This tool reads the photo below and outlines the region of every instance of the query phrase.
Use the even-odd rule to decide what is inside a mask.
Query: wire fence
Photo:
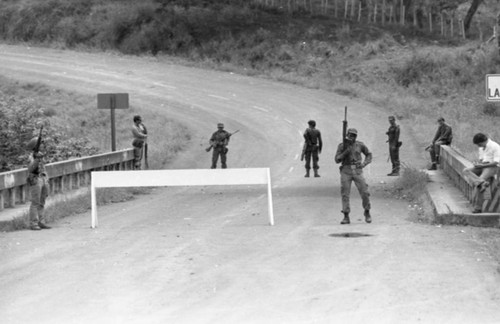
[[[260,6],[280,10],[290,14],[301,12],[332,17],[336,19],[344,19],[352,22],[385,25],[397,25],[415,28],[420,31],[439,35],[443,37],[477,39],[483,40],[493,33],[493,28],[496,24],[495,19],[482,17],[474,22],[466,32],[464,24],[466,11],[462,10],[442,10],[432,1],[427,0],[415,1],[409,1],[411,6],[405,6],[405,0],[252,0]]]

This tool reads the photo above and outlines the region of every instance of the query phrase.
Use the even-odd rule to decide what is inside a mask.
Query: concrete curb
[[[0,232],[11,231],[18,229],[19,227],[23,227],[22,223],[23,224],[27,225],[29,221],[28,216],[30,204],[29,202],[23,205],[19,205],[14,208],[8,208],[3,210],[0,214]],[[85,195],[89,195],[90,188],[85,187],[63,194],[58,194],[53,196],[49,196],[46,202],[46,208],[62,203],[64,203],[77,198]]]
[[[427,185],[427,194],[430,200],[434,210],[435,219],[437,223],[447,225],[466,225],[480,227],[500,227],[500,213],[488,213],[472,214],[472,207],[469,202],[462,193],[440,169],[435,171],[427,171],[430,181]]]

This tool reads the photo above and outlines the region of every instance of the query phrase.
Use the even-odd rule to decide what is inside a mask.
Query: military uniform
[[[28,175],[27,182],[29,189],[31,204],[29,210],[29,215],[30,227],[32,230],[49,229],[50,227],[45,224],[44,210],[46,199],[49,194],[49,188],[48,177],[43,159],[43,155],[39,153],[34,153],[30,155],[28,167]],[[33,138],[27,145],[28,150],[33,150],[39,138]]]
[[[344,148],[344,143],[339,143],[335,157],[336,163],[341,163],[340,169],[341,183],[342,211],[344,214],[344,218],[341,224],[349,224],[350,222],[349,216],[350,210],[350,199],[351,183],[354,182],[362,199],[362,205],[364,209],[364,214],[366,222],[371,223],[371,218],[370,211],[371,207],[370,200],[370,194],[368,190],[368,186],[364,177],[362,169],[372,161],[372,154],[364,143],[356,140],[357,132],[355,129],[349,129],[347,133],[350,140],[346,142],[346,148]],[[366,156],[363,162],[362,154]]]
[[[228,151],[227,146],[229,142],[230,133],[224,130],[224,125],[220,123],[218,125],[218,130],[212,134],[209,142],[213,149],[212,159],[212,163],[211,168],[214,169],[216,168],[219,157],[220,155],[221,163],[221,167],[224,169],[228,167],[226,163],[227,159],[227,153]]]
[[[140,116],[134,116],[134,124],[132,127],[132,132],[133,138],[132,145],[134,149],[134,169],[139,170],[141,169],[142,165],[143,150],[147,139],[147,133]]]
[[[311,166],[311,158],[312,160],[312,167],[314,171],[314,176],[319,177],[318,171],[319,167],[318,163],[319,159],[319,155],[322,150],[322,143],[321,132],[317,129],[315,127],[316,124],[315,121],[308,121],[310,127],[306,129],[303,136],[305,140],[304,146],[305,150],[304,154],[306,162],[305,163],[306,174],[305,177],[309,177]]]
[[[389,118],[391,125],[386,133],[388,135],[389,151],[391,161],[392,165],[392,171],[387,175],[392,176],[398,176],[400,172],[400,167],[399,152],[400,144],[399,140],[400,134],[400,126],[395,124],[395,119],[392,115]]]

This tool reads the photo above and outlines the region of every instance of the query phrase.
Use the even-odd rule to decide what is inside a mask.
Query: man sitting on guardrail
[[[433,139],[430,145],[425,149],[429,151],[432,163],[428,170],[437,170],[437,164],[440,164],[439,160],[440,146],[443,145],[451,145],[452,139],[453,138],[451,126],[445,123],[445,119],[443,117],[439,117],[437,121],[439,126]]]
[[[464,175],[471,185],[475,186],[474,208],[473,213],[481,213],[483,201],[491,199],[491,193],[489,189],[492,180],[497,173],[500,160],[500,145],[490,139],[484,133],[476,133],[473,138],[473,143],[478,146],[479,157],[479,161],[474,163],[474,166],[463,170]]]

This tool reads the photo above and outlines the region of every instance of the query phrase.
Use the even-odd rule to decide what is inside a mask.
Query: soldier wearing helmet
[[[227,154],[228,150],[227,146],[229,142],[230,137],[230,133],[224,130],[224,123],[218,123],[217,126],[218,130],[213,133],[209,141],[210,144],[213,149],[211,170],[216,168],[219,157],[220,155],[221,163],[221,168],[225,169],[227,166],[226,162],[227,160]]]
[[[304,146],[305,166],[306,172],[305,177],[310,177],[311,162],[311,158],[313,163],[314,177],[320,177],[318,171],[319,167],[318,163],[319,159],[319,155],[322,150],[322,142],[321,133],[316,127],[316,123],[313,119],[308,122],[309,127],[305,131],[303,135],[305,141]]]
[[[44,211],[45,203],[49,193],[48,177],[43,159],[44,155],[40,151],[44,148],[42,140],[40,147],[36,148],[38,141],[38,137],[34,137],[26,144],[26,148],[30,153],[29,158],[27,183],[29,188],[31,204],[29,210],[30,229],[33,230],[50,229],[50,226],[46,225]]]
[[[335,158],[335,163],[341,163],[340,169],[341,181],[342,211],[344,217],[340,224],[350,224],[350,220],[349,216],[350,210],[350,199],[351,183],[354,182],[359,192],[362,199],[362,204],[364,211],[365,221],[370,224],[372,220],[370,213],[371,206],[369,196],[368,186],[364,177],[362,169],[372,161],[372,154],[364,143],[356,140],[358,133],[356,129],[351,128],[347,130],[346,148],[342,142],[338,146]],[[362,153],[365,157],[363,162]]]

